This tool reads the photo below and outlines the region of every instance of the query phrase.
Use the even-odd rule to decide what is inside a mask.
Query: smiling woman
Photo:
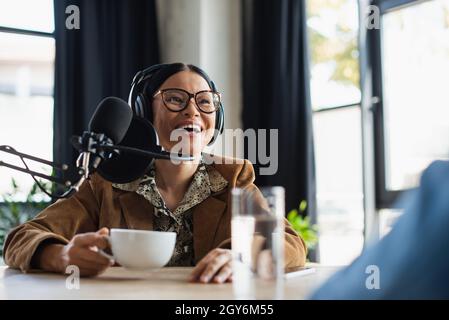
[[[155,94],[150,94],[153,98],[152,112],[153,124],[157,131],[160,138],[161,145],[167,150],[171,150],[174,145],[178,143],[178,139],[173,139],[173,135],[178,135],[186,151],[191,155],[198,157],[203,149],[212,141],[214,134],[214,130],[219,130],[222,128],[216,128],[216,122],[217,112],[223,112],[222,107],[220,102],[219,93],[212,89],[213,85],[209,79],[204,77],[192,70],[183,70],[176,64],[175,70],[182,70],[174,74],[166,80]]]
[[[231,256],[231,220],[230,189],[237,187],[260,192],[254,184],[254,171],[251,162],[234,159],[227,159],[203,153],[205,147],[213,143],[223,127],[224,112],[219,93],[205,72],[196,66],[176,63],[154,66],[137,74],[132,85],[129,102],[135,114],[151,122],[157,131],[160,144],[165,150],[172,151],[177,144],[181,142],[185,151],[199,160],[176,163],[164,160],[154,160],[144,175],[135,181],[124,184],[112,184],[96,175],[82,185],[80,191],[70,198],[56,202],[31,221],[13,230],[8,237],[5,246],[5,260],[7,264],[25,271],[33,267],[55,272],[64,272],[67,265],[78,265],[81,275],[92,276],[102,272],[112,264],[98,249],[107,249],[107,236],[110,228],[120,228],[176,232],[177,236],[174,253],[168,266],[196,266],[191,275],[191,281],[223,283],[232,279]],[[287,267],[301,266],[305,263],[306,249],[303,241],[285,219],[285,263]],[[181,141],[171,139],[175,132]]]

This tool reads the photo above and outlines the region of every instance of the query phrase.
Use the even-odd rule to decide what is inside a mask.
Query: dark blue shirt
[[[436,161],[429,166],[422,175],[420,187],[415,191],[406,195],[401,201],[405,201],[405,210],[403,214],[389,233],[375,245],[367,249],[350,265],[336,274],[312,295],[311,299],[449,299],[449,162],[443,161]]]

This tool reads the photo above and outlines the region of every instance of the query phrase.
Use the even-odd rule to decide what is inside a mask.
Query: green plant
[[[302,200],[298,208],[299,209],[294,209],[289,212],[287,216],[288,221],[291,223],[295,231],[299,234],[306,244],[308,249],[314,249],[318,242],[318,229],[316,225],[311,223],[309,216],[303,217],[302,215],[305,211],[307,207],[307,202]]]
[[[27,194],[25,202],[18,202],[16,199],[20,189],[13,177],[11,183],[12,191],[2,195],[3,203],[0,203],[0,258],[3,254],[3,245],[6,237],[9,232],[12,229],[22,224],[31,219],[40,211],[46,207],[49,203],[48,201],[44,200],[43,193],[38,187],[36,183],[35,183]],[[48,189],[49,184],[41,183]],[[36,201],[36,198],[40,198],[40,201]]]

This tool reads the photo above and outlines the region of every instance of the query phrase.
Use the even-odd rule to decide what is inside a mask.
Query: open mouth
[[[198,125],[194,124],[187,124],[189,125],[184,125],[177,127],[177,130],[179,130],[179,129],[187,131],[189,133],[200,133],[202,132],[202,128]]]

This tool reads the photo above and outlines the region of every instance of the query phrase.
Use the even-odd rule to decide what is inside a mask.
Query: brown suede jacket
[[[111,183],[94,174],[89,180],[85,181],[78,192],[68,199],[60,200],[49,206],[33,219],[14,229],[9,233],[4,246],[4,259],[7,265],[14,268],[19,268],[24,272],[31,269],[30,262],[38,246],[45,240],[49,239],[66,245],[76,234],[96,231],[103,227],[153,230],[153,208],[149,201],[135,192],[131,192],[113,188]],[[227,164],[222,161],[211,165],[228,181],[228,186],[221,191],[212,194],[205,200],[193,208],[193,237],[195,260],[197,262],[213,249],[218,247],[231,248],[231,194],[230,190],[234,187],[245,188],[256,188],[253,183],[255,178],[254,171],[251,163],[246,160],[239,163]],[[285,219],[285,267],[303,266],[305,262],[307,250],[304,242],[292,228],[290,224]]]

